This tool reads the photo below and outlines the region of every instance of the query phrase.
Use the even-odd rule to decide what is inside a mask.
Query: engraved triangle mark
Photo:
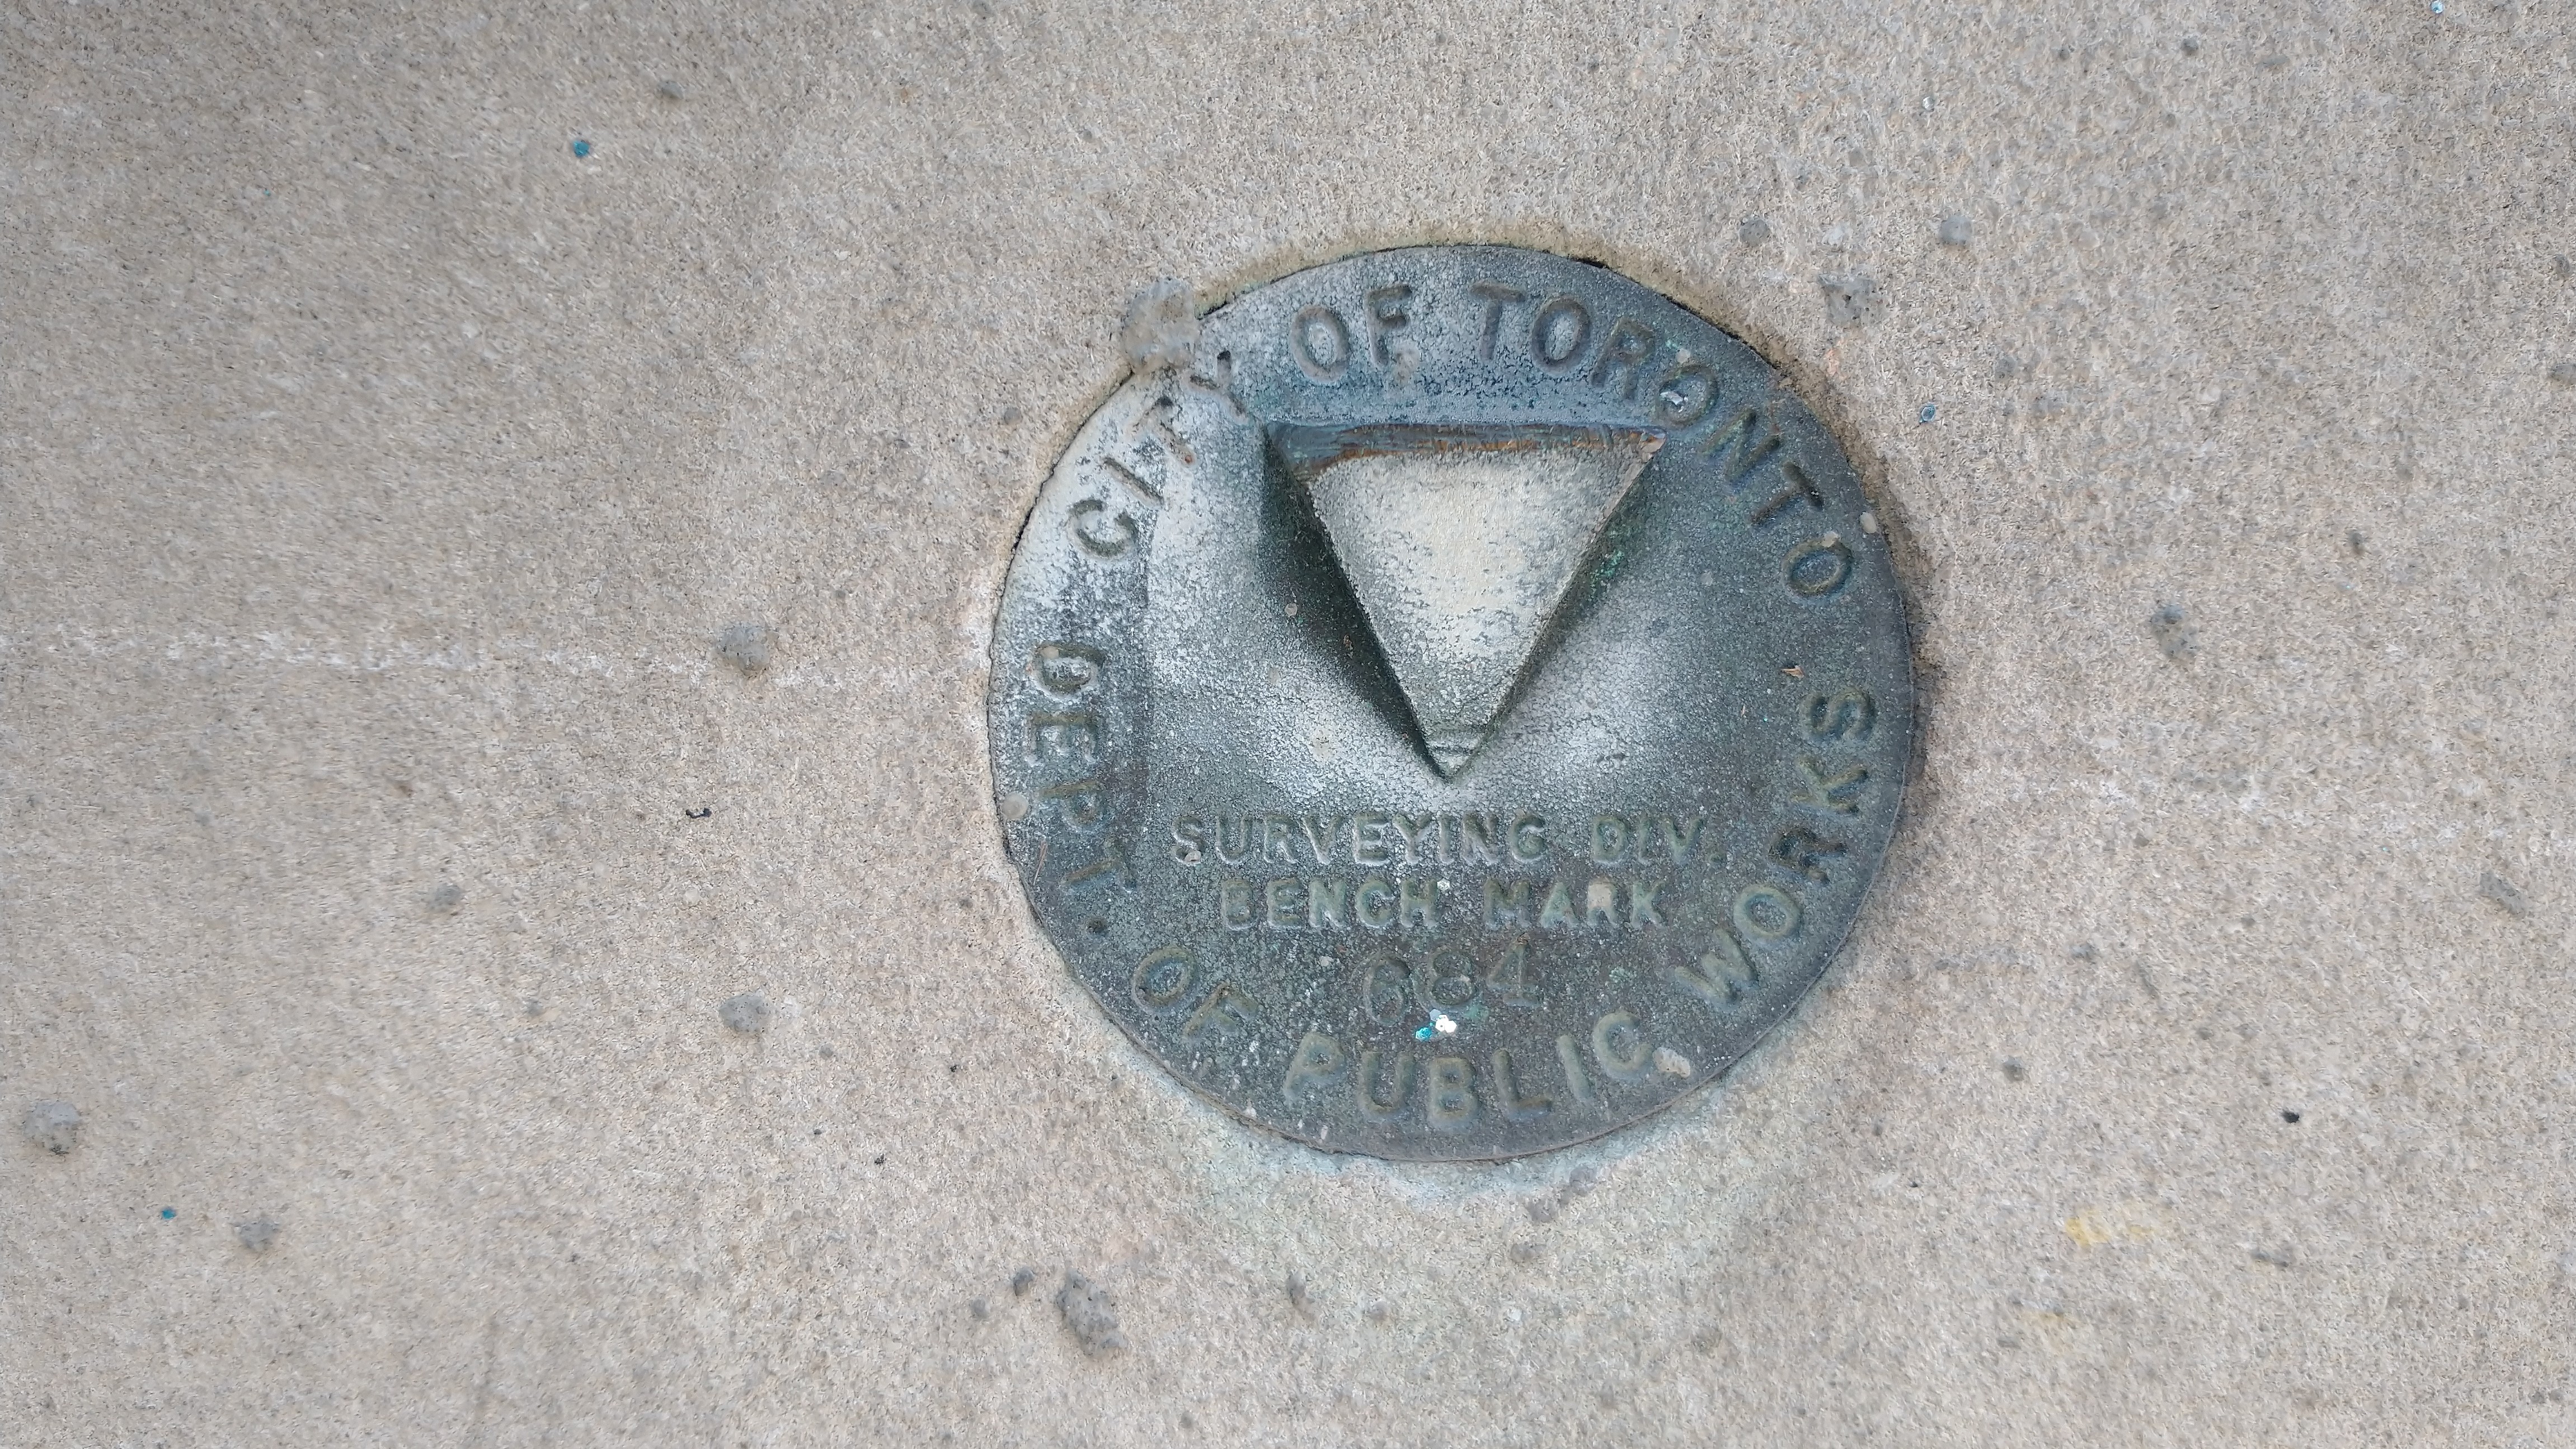
[[[1287,473],[1311,498],[1338,562],[1414,715],[1427,754],[1444,779],[1463,769],[1501,714],[1606,523],[1664,439],[1660,433],[1637,428],[1482,424],[1383,424],[1345,427],[1272,426],[1268,440]]]

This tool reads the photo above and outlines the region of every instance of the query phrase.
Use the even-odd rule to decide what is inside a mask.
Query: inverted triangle
[[[1337,428],[1277,425],[1269,439],[1288,476],[1304,489],[1410,709],[1429,758],[1444,778],[1463,769],[1499,718],[1604,527],[1662,441],[1662,434],[1635,428],[1525,425],[1380,424]]]

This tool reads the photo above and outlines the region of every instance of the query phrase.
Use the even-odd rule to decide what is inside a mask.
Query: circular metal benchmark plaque
[[[1722,1073],[1792,1008],[1827,965],[1854,918],[1897,819],[1914,716],[1907,633],[1885,539],[1843,451],[1770,366],[1736,338],[1619,274],[1541,252],[1439,246],[1355,256],[1274,281],[1217,309],[1089,418],[1043,488],[1016,551],[994,641],[989,730],[1000,816],[1037,919],[1109,1017],[1186,1083],[1243,1118],[1324,1149],[1411,1159],[1492,1159],[1576,1143],[1634,1120]]]

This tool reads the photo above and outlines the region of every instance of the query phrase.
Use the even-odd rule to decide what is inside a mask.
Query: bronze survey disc
[[[996,631],[990,701],[992,761],[1004,832],[1039,922],[1105,1012],[1181,1080],[1241,1117],[1324,1149],[1412,1159],[1497,1159],[1574,1143],[1635,1120],[1723,1073],[1801,999],[1846,935],[1897,820],[1915,715],[1906,626],[1886,539],[1840,446],[1759,355],[1709,322],[1613,271],[1510,247],[1433,247],[1359,255],[1287,276],[1226,303],[1114,394],[1082,428],[1041,491],[1016,552]]]

